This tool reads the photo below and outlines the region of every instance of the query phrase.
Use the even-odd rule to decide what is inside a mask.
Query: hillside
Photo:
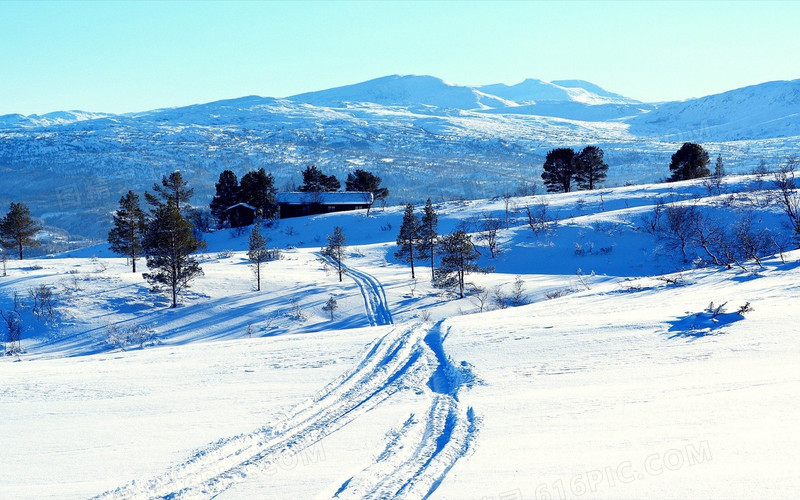
[[[176,309],[101,244],[49,258],[10,262],[7,277],[0,277],[0,310],[9,311],[18,292],[24,329],[21,355],[0,358],[0,412],[6,417],[5,432],[0,433],[1,489],[5,498],[219,497],[420,498],[669,497],[792,498],[800,485],[792,462],[800,437],[796,424],[800,409],[790,396],[800,390],[798,320],[793,304],[800,297],[798,251],[787,251],[785,217],[757,176],[730,176],[712,193],[700,181],[632,186],[579,193],[436,203],[440,234],[463,228],[473,235],[489,273],[470,273],[467,297],[460,299],[429,284],[430,267],[417,261],[417,281],[393,255],[402,212],[399,207],[286,220],[264,231],[283,257],[268,263],[263,291],[256,293],[245,253],[248,232],[219,231],[206,235],[208,250],[199,256],[205,275],[197,278]],[[689,244],[685,260],[670,239],[645,231],[659,201],[703,214],[727,232],[743,225],[779,247],[765,247],[761,265],[742,259],[741,265],[697,267],[709,258],[699,244]],[[317,255],[335,224],[343,227],[349,244],[343,283]],[[44,284],[55,290],[55,315],[37,320],[26,291]],[[505,221],[497,236],[500,254],[492,258],[480,231],[487,214]],[[123,349],[108,342],[114,331],[148,334]],[[549,214],[537,232],[529,224],[528,211]],[[332,320],[321,307],[332,295],[340,306]],[[515,280],[523,283],[520,303],[511,303]],[[749,302],[752,311],[736,312]]]
[[[354,85],[280,99],[252,96],[191,106],[119,115],[78,112],[61,112],[38,116],[8,115],[0,118],[0,206],[5,207],[12,201],[23,201],[47,224],[79,236],[103,239],[118,198],[129,189],[142,192],[165,174],[180,168],[196,190],[195,205],[207,206],[220,171],[230,169],[239,175],[262,166],[274,174],[280,188],[298,184],[301,170],[312,163],[342,179],[354,168],[367,168],[381,177],[391,193],[389,204],[425,200],[477,199],[516,191],[521,184],[539,181],[543,159],[551,147],[597,145],[603,148],[610,166],[608,186],[658,181],[666,176],[670,156],[686,141],[700,142],[714,155],[722,153],[729,173],[748,173],[763,161],[774,169],[798,151],[796,82],[775,82],[679,103],[643,104],[580,80],[550,82],[529,79],[517,85],[459,86],[425,76],[390,76]]]

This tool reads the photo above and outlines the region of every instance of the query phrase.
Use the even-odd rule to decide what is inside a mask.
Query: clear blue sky
[[[800,2],[519,2],[299,2],[41,2],[0,0],[0,114],[17,113],[27,114],[72,109],[107,112],[128,112],[183,105],[253,94],[278,97],[354,83],[389,74],[430,74],[458,84],[517,83],[525,78],[556,79],[585,79],[616,92],[646,101],[671,100],[705,95],[770,80],[800,78]]]

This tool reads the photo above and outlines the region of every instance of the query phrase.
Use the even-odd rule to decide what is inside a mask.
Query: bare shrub
[[[510,298],[512,306],[517,307],[525,304],[526,301],[525,296],[525,284],[521,276],[517,274],[511,291]]]
[[[545,293],[545,298],[549,300],[556,299],[574,293],[573,289],[568,287],[564,287],[550,291]]]

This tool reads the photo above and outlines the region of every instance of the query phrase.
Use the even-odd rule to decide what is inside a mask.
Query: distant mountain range
[[[642,103],[581,80],[544,81],[529,79],[515,85],[494,84],[474,87],[454,85],[434,77],[393,75],[356,84],[279,99],[253,96],[196,105],[120,115],[71,111],[26,116],[13,114],[0,117],[0,208],[12,201],[25,201],[48,223],[85,236],[103,237],[119,196],[127,189],[146,190],[163,174],[179,168],[196,187],[195,204],[207,205],[220,171],[231,168],[238,174],[262,166],[273,172],[280,185],[288,188],[300,181],[299,171],[311,163],[342,178],[354,168],[366,168],[381,176],[392,194],[389,202],[418,201],[425,198],[484,197],[515,189],[522,183],[538,181],[544,155],[551,147],[601,145],[611,166],[609,184],[654,181],[666,176],[669,157],[683,141],[702,142],[712,154],[722,153],[729,171],[746,171],[763,159],[772,165],[800,151],[800,80],[771,82],[696,99],[665,103]]]

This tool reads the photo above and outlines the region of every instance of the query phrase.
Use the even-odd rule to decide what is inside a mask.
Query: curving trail
[[[383,285],[373,276],[360,270],[342,264],[342,267],[346,274],[353,279],[358,286],[364,300],[366,313],[370,326],[389,325],[394,323],[391,314]],[[335,267],[335,263],[328,257],[318,254],[320,258],[327,262]]]
[[[357,365],[321,390],[315,397],[297,406],[281,420],[249,433],[223,439],[195,452],[190,458],[149,480],[135,481],[95,498],[212,498],[237,483],[265,473],[287,454],[295,454],[305,450],[377,406],[401,390],[412,390],[430,399],[426,412],[419,415],[411,414],[401,426],[387,431],[387,441],[382,452],[357,474],[343,482],[334,496],[341,498],[426,498],[436,489],[454,464],[469,451],[477,433],[478,425],[472,408],[465,408],[458,400],[458,391],[472,382],[472,375],[468,367],[455,367],[443,352],[441,322],[435,325],[417,324],[396,328],[372,343]],[[360,286],[371,323],[392,322],[382,287],[371,275],[351,269],[347,272]]]

